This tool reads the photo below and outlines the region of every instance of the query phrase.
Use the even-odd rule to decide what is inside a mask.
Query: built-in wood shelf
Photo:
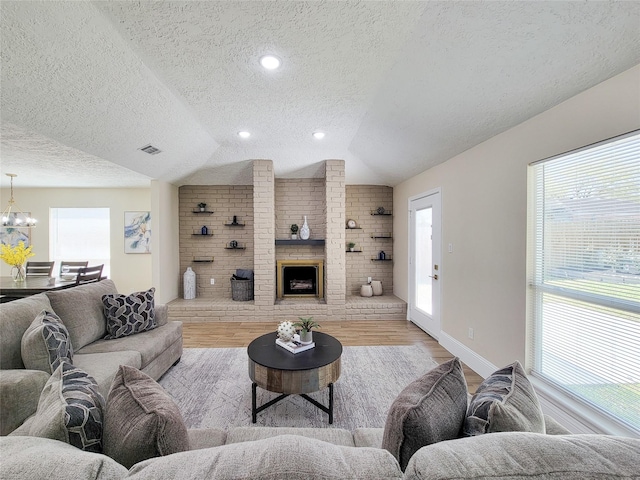
[[[227,246],[226,248],[225,246],[225,249],[230,250],[245,250],[246,247],[239,247],[241,246],[235,247],[231,247]]]
[[[193,261],[195,263],[213,263],[215,259],[211,258],[194,258]]]
[[[362,250],[356,250],[350,251],[352,250],[346,250],[346,253],[362,253]]]
[[[288,246],[304,245],[319,246],[325,246],[325,239],[310,239],[306,240],[276,239],[275,241],[275,245]]]
[[[371,215],[374,216],[391,216],[393,215],[392,212],[386,212],[382,213],[372,212]]]
[[[211,233],[203,234],[204,233],[193,233],[192,236],[212,236],[215,234]]]
[[[191,213],[197,214],[201,214],[210,215],[214,213],[213,211],[205,211],[196,210]]]
[[[223,225],[229,227],[245,227],[245,224],[235,223],[227,223]]]
[[[372,258],[371,261],[392,261],[392,259],[390,258],[381,259],[377,258]]]
[[[391,239],[394,237],[390,236],[371,236],[372,239]]]
[[[355,227],[351,228],[349,227],[344,228],[347,230],[360,230],[363,228],[359,227]]]

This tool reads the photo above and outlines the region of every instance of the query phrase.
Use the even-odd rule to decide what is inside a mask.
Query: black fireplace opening
[[[283,295],[305,295],[318,296],[318,268],[315,266],[282,266],[283,284]]]

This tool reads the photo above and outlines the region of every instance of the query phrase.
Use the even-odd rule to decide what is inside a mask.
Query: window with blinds
[[[640,433],[640,130],[619,137],[535,163],[530,166],[529,211],[529,278],[531,306],[529,349],[532,375],[577,401],[582,409],[596,409],[633,432]]]

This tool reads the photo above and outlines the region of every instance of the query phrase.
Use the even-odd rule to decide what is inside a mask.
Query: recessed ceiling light
[[[318,139],[319,140],[324,138],[325,137],[325,133],[320,131],[317,131],[312,134],[314,138]]]
[[[277,69],[281,64],[281,60],[277,57],[273,55],[265,55],[260,58],[260,63],[265,69],[272,70]]]
[[[251,134],[247,131],[240,131],[239,133],[238,131],[238,136],[240,136],[242,138],[249,138]]]

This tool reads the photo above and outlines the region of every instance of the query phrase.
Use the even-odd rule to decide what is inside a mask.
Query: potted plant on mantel
[[[350,242],[349,241],[348,246],[350,252],[354,252],[354,249],[356,245],[354,242]]]
[[[299,316],[299,322],[294,323],[294,327],[300,328],[299,337],[300,335],[300,342],[303,344],[308,344],[313,342],[312,334],[312,328],[320,328],[320,326],[317,322],[313,321],[312,317],[304,318]]]
[[[198,203],[198,207],[200,212],[205,212],[206,208],[206,203]]]
[[[297,224],[293,224],[290,226],[291,234],[291,239],[293,240],[297,240],[298,236],[297,235],[299,228]]]

